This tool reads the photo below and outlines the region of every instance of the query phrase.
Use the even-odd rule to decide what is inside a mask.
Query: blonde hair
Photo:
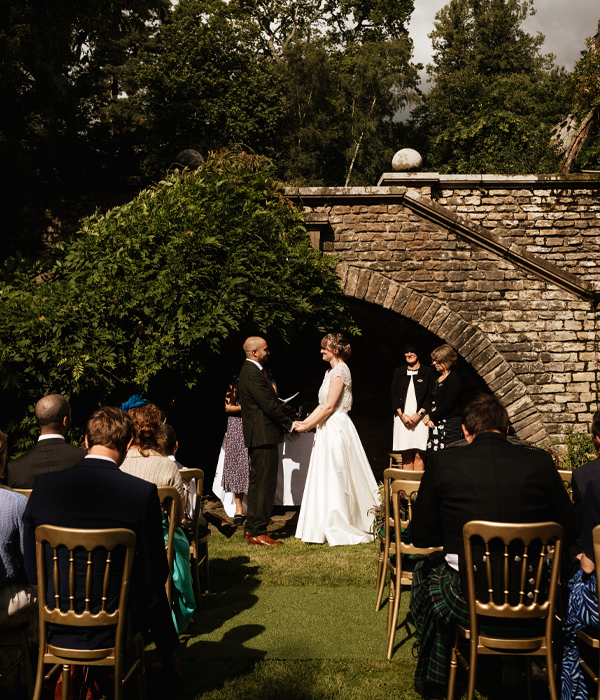
[[[432,351],[431,358],[443,365],[446,369],[450,370],[452,366],[456,365],[458,357],[456,352],[449,344],[443,344]]]
[[[321,340],[321,348],[328,348],[335,355],[339,357],[343,360],[345,360],[350,357],[352,352],[350,344],[342,333],[329,333]]]

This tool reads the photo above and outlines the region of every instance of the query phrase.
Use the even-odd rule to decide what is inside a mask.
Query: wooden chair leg
[[[375,585],[377,590],[379,590],[381,579],[384,569],[384,549],[381,542],[380,544],[380,548],[378,562],[376,579],[376,583]]]
[[[70,678],[70,670],[71,668],[69,664],[64,664],[62,668],[62,700],[68,700],[69,696]]]
[[[556,683],[556,678],[553,659],[553,651],[551,643],[547,645],[546,660],[546,671],[548,678],[549,691],[551,700],[558,700],[557,688]]]
[[[378,593],[375,610],[376,612],[380,610],[387,579],[387,568],[384,561],[383,564],[383,568],[381,577],[379,579]]]
[[[451,650],[450,667],[448,689],[447,696],[447,700],[454,700],[454,696],[456,677],[458,664],[457,655],[457,649],[458,645],[459,637],[458,633],[455,633],[455,640]]]
[[[34,693],[33,696],[33,700],[41,700],[44,684],[44,665],[43,661],[44,651],[44,646],[40,638],[39,652]]]
[[[477,648],[471,639],[470,646],[470,652],[469,675],[468,683],[467,700],[473,700],[474,696],[476,678],[477,668]]]
[[[118,655],[115,660],[114,673],[114,700],[122,700],[123,686],[122,657],[120,659]]]
[[[390,577],[389,591],[388,604],[387,627],[387,636],[389,637],[392,631],[392,621],[395,602],[396,595],[395,584],[395,578],[393,572]]]
[[[202,601],[201,603],[202,594],[200,584],[200,578],[198,560],[195,550],[193,550],[190,559],[190,564],[192,576],[196,606],[197,611],[202,611]]]
[[[401,595],[401,586],[399,577],[395,584],[395,595],[393,603],[389,603],[393,609],[391,628],[389,638],[387,658],[391,660],[395,640]]]

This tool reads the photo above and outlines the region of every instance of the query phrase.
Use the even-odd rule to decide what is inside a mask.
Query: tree
[[[3,165],[1,177],[9,184],[18,178],[25,182],[54,180],[86,167],[94,171],[99,163],[93,148],[88,146],[87,139],[90,129],[97,129],[101,120],[100,109],[115,96],[116,83],[111,87],[110,77],[125,60],[132,46],[150,32],[168,6],[167,0],[120,0],[108,4],[98,0],[82,3],[59,0],[50,4],[33,0],[3,0],[1,9],[3,21],[0,31],[0,88],[3,99],[3,108],[0,113],[0,160]]]
[[[242,144],[265,155],[274,156],[274,133],[283,114],[279,94],[280,85],[269,61],[260,55],[257,43],[257,28],[222,0],[181,0],[162,28],[157,52],[141,52],[137,66],[137,78],[141,89],[137,102],[144,117],[143,124],[147,171],[154,172],[169,165],[183,148],[195,148],[203,153],[236,144]]]
[[[430,34],[434,50],[434,63],[427,68],[434,85],[414,114],[413,125],[423,138],[427,166],[445,172],[537,172],[558,167],[559,153],[548,144],[550,128],[564,116],[563,94],[567,79],[565,71],[554,68],[552,55],[542,56],[539,51],[545,37],[540,34],[534,37],[524,31],[522,24],[526,17],[534,13],[533,0],[452,0],[436,16],[434,31]]]
[[[307,15],[300,24],[300,10],[308,13],[308,5],[296,5],[300,25],[290,43],[279,37],[276,58],[268,45],[272,39],[258,21],[256,12],[236,3],[219,0],[182,0],[161,29],[159,51],[140,53],[137,76],[141,90],[137,103],[144,116],[146,167],[149,172],[169,166],[179,150],[192,146],[202,153],[239,143],[270,157],[278,164],[280,176],[299,184],[323,185],[350,184],[373,184],[396,150],[394,116],[417,84],[417,69],[410,64],[412,45],[406,33],[392,23],[397,38],[385,35],[385,16],[378,26],[363,27],[354,37],[372,36],[380,39],[341,47],[332,41],[327,29],[310,23]],[[407,0],[399,5],[405,9],[412,4]],[[312,34],[311,42],[301,37]]]
[[[587,49],[575,66],[568,92],[573,101],[573,113],[579,124],[573,144],[566,156],[562,168],[562,172],[569,172],[573,163],[577,169],[593,168],[597,170],[600,163],[600,121],[599,117],[600,109],[600,20],[598,26],[598,31],[594,37],[586,39]]]
[[[82,220],[78,235],[69,243],[57,243],[46,260],[28,266],[4,265],[0,303],[0,385],[11,398],[12,429],[21,439],[17,448],[27,447],[34,429],[31,407],[43,393],[58,392],[70,398],[88,394],[97,403],[119,393],[122,401],[135,389],[145,389],[166,376],[171,397],[184,387],[193,387],[210,369],[230,338],[251,318],[253,331],[276,333],[286,341],[307,330],[356,329],[345,311],[344,295],[329,259],[312,249],[301,218],[272,176],[272,166],[263,158],[225,153],[212,156],[200,171],[176,173],[122,207]]]
[[[414,8],[414,0],[397,0],[391,3],[384,0],[235,0],[236,5],[259,28],[261,50],[275,62],[284,62],[286,51],[296,42],[312,43],[324,40],[334,49],[344,51],[351,46],[358,46],[366,43],[408,37],[406,26]]]

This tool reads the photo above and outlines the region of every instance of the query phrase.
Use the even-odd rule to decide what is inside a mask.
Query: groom
[[[284,430],[292,431],[294,427],[293,421],[285,415],[275,392],[264,369],[269,353],[266,341],[259,337],[249,337],[242,348],[247,356],[239,375],[239,393],[245,445],[248,449],[251,461],[250,478],[249,482],[246,530],[249,537],[249,543],[267,546],[275,546],[283,544],[270,538],[266,531],[270,520],[276,491],[278,468],[278,443],[282,443]]]

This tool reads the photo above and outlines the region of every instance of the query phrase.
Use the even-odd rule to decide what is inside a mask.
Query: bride
[[[326,372],[318,395],[319,405],[304,421],[296,422],[296,430],[302,433],[317,427],[296,533],[296,537],[308,542],[322,543],[326,540],[331,545],[351,545],[373,541],[371,530],[374,516],[368,513],[379,500],[377,485],[356,430],[348,414],[352,406],[352,383],[350,371],[344,360],[351,355],[350,345],[342,334],[329,333],[321,342],[321,353],[324,361],[329,362],[332,368]]]

